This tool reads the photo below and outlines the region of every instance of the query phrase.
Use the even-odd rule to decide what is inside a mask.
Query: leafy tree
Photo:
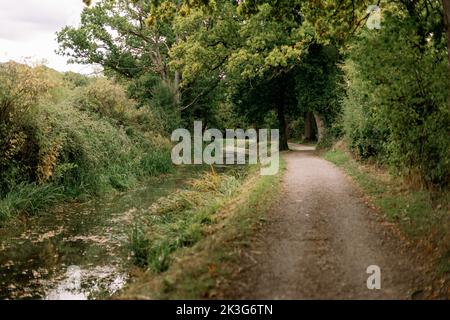
[[[351,145],[362,157],[383,155],[388,163],[398,171],[412,177],[419,178],[428,185],[435,184],[444,185],[448,182],[450,170],[450,141],[448,128],[450,128],[450,111],[448,105],[448,71],[445,38],[443,33],[432,33],[440,19],[432,20],[432,13],[423,16],[423,11],[399,5],[385,12],[384,27],[378,32],[366,31],[356,40],[349,55],[350,59],[347,65],[347,73],[349,77],[349,96],[346,102],[347,131],[351,141]]]
[[[181,75],[182,111],[183,118],[188,120],[199,119],[203,120],[205,125],[214,125],[218,107],[224,100],[228,80],[225,74],[225,66],[230,54],[240,46],[240,40],[236,35],[239,30],[239,20],[236,14],[236,7],[230,2],[219,2],[215,8],[196,7],[188,8],[186,13],[175,18],[174,27],[176,33],[180,35],[179,41],[172,48],[170,54],[171,60],[170,64],[173,70],[179,70]]]
[[[278,90],[280,86],[286,79],[287,75],[294,69],[305,46],[305,34],[301,27],[302,17],[299,12],[299,3],[290,1],[281,1],[276,5],[267,1],[260,5],[244,2],[238,4],[227,1],[216,1],[214,5],[210,4],[207,9],[203,7],[192,9],[188,17],[178,19],[178,31],[184,31],[184,36],[172,51],[172,65],[182,71],[182,85],[188,87],[200,79],[210,79],[212,89],[219,86],[225,86],[232,90],[240,90],[254,85],[264,91],[251,89],[247,101],[252,104],[244,107],[249,109],[237,108],[248,118],[250,122],[255,122],[271,109],[277,111],[280,122],[282,140],[281,147],[287,149],[287,141],[285,112],[288,108],[285,104],[289,97],[294,96],[293,92],[286,92]],[[273,93],[273,98],[259,108],[255,108],[254,102],[262,99],[254,99],[256,94],[263,94],[268,91]]]
[[[60,45],[60,54],[70,57],[72,62],[84,64],[98,64],[103,66],[107,72],[113,72],[126,78],[135,78],[144,73],[158,74],[162,79],[167,79],[170,75],[167,64],[167,53],[174,36],[167,25],[161,24],[150,26],[145,23],[151,8],[148,1],[103,0],[94,6],[84,9],[81,15],[81,27],[65,27],[58,34],[57,39]]]
[[[70,61],[83,64],[98,64],[104,67],[106,74],[128,84],[130,88],[130,95],[145,104],[161,105],[161,101],[153,102],[152,97],[162,86],[164,91],[171,94],[175,103],[163,106],[166,112],[176,114],[179,100],[178,88],[175,82],[175,73],[169,69],[169,49],[176,40],[176,36],[168,20],[163,18],[156,24],[148,24],[149,13],[155,8],[150,1],[103,0],[90,7],[85,8],[81,15],[81,27],[65,27],[58,33],[57,38],[60,45],[59,53],[66,56],[70,57]]]
[[[245,117],[246,122],[250,124],[257,129],[263,127],[271,126],[272,124],[267,122],[267,118],[272,112],[275,114],[276,124],[280,131],[280,149],[287,150],[288,127],[287,116],[294,113],[297,109],[297,97],[290,93],[295,92],[295,73],[293,69],[290,73],[284,73],[274,77],[257,77],[248,82],[244,81],[237,84],[233,91],[232,98],[237,115],[241,117]]]

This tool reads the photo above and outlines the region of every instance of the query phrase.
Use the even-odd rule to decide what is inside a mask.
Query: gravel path
[[[411,299],[418,288],[421,270],[409,257],[400,240],[393,234],[391,226],[381,219],[380,215],[366,205],[361,194],[348,177],[333,165],[317,156],[312,148],[293,145],[294,151],[286,154],[287,170],[284,180],[284,189],[280,201],[272,210],[267,224],[245,255],[244,269],[239,276],[238,287],[233,289],[232,298],[249,299]],[[366,283],[369,276],[366,272],[369,265],[378,265],[381,270],[381,290],[369,290]]]

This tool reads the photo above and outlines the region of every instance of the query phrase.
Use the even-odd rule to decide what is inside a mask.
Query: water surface
[[[107,298],[123,287],[128,279],[128,271],[132,262],[131,252],[128,247],[128,236],[135,220],[140,214],[159,198],[184,187],[186,180],[197,175],[204,168],[190,167],[180,169],[177,173],[143,183],[141,187],[128,192],[83,203],[66,203],[33,217],[10,223],[0,230],[0,299],[92,299]]]

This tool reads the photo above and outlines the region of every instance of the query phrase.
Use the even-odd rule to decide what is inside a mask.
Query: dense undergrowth
[[[141,178],[171,171],[170,150],[170,142],[163,137],[162,125],[148,109],[137,109],[134,101],[128,99],[122,87],[103,78],[90,78],[74,74],[62,74],[44,67],[30,67],[12,62],[0,65],[0,222],[19,213],[33,214],[49,205],[66,198],[80,198],[93,195],[100,195],[113,190],[123,191],[133,186]]]
[[[419,10],[415,15],[403,13],[399,7],[392,5],[384,10],[384,27],[376,33],[365,29],[352,43],[344,69],[348,80],[347,94],[343,100],[343,124],[346,138],[353,153],[361,160],[371,159],[389,167],[392,173],[406,178],[413,184],[431,189],[447,189],[450,182],[450,121],[448,65],[445,34],[434,32],[440,28],[439,12],[433,12],[423,18]]]

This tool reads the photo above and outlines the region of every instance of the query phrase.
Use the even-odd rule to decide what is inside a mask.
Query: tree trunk
[[[174,84],[175,86],[177,103],[180,103],[181,101],[180,85],[181,79],[181,72],[177,69],[176,71],[175,69],[174,80]],[[178,31],[175,35],[175,42],[178,46],[179,42],[179,36]],[[178,12],[182,4],[182,0],[178,0],[177,5],[177,12]]]
[[[318,132],[317,137],[318,143],[321,142],[324,137],[326,128],[324,123],[321,118],[319,114],[315,113],[314,112],[314,116],[316,123]]]
[[[449,68],[450,70],[450,0],[442,0],[443,4],[444,15],[445,25],[447,36],[447,44],[448,52]]]
[[[174,82],[175,98],[177,103],[179,104],[181,101],[180,83],[181,79],[180,71],[176,70],[175,73],[174,78]]]
[[[256,134],[256,141],[259,145],[260,140],[259,133],[259,128],[257,124],[255,123],[254,122],[251,126],[251,128],[255,130]]]
[[[313,116],[311,112],[307,112],[305,116],[305,120],[304,124],[305,128],[304,138],[306,142],[312,141],[313,139]]]
[[[277,112],[280,130],[280,151],[287,150],[289,150],[288,144],[287,125],[287,124],[284,111],[284,105],[280,104],[278,107]]]

